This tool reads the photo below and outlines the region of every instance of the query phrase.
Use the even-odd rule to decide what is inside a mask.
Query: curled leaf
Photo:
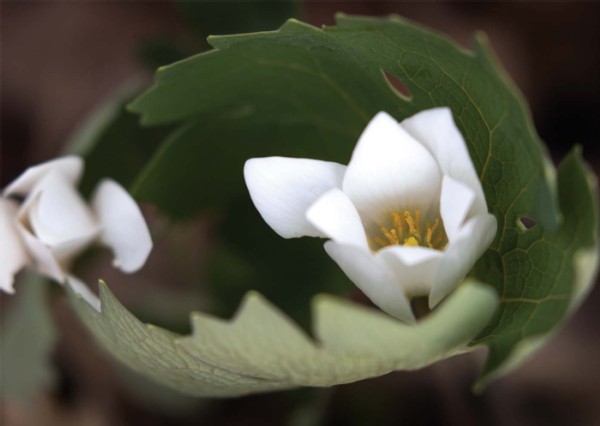
[[[423,367],[443,358],[465,351],[465,347],[487,322],[497,306],[497,297],[491,287],[472,281],[467,281],[427,319],[414,326],[404,324],[378,311],[330,295],[321,295],[313,300],[314,339],[255,291],[247,294],[233,320],[225,320],[201,313],[192,314],[192,335],[184,336],[141,322],[121,305],[104,283],[100,283],[101,313],[97,311],[70,290],[70,295],[76,311],[102,345],[117,358],[133,369],[179,391],[198,396],[231,396],[303,386],[329,386],[381,375],[396,370],[411,370]]]

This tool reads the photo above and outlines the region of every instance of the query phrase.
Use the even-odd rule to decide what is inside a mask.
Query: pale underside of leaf
[[[120,360],[135,370],[184,393],[200,396],[231,396],[303,386],[331,386],[381,375],[396,370],[411,370],[421,368],[443,358],[464,352],[468,343],[489,319],[497,306],[497,297],[490,287],[468,280],[440,308],[416,326],[406,325],[378,311],[330,295],[319,295],[313,300],[314,340],[257,292],[248,293],[233,320],[224,320],[201,313],[192,314],[193,333],[189,336],[181,336],[158,327],[142,323],[122,306],[103,283],[99,287],[103,310],[99,313],[70,291],[72,302],[80,316],[103,346]]]

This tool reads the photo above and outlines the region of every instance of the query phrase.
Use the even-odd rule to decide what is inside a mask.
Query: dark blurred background
[[[190,399],[156,389],[145,383],[131,385],[140,379],[125,372],[91,340],[64,300],[53,301],[52,311],[60,334],[51,360],[59,373],[56,386],[43,390],[29,403],[4,400],[0,420],[7,425],[231,425],[321,424],[326,425],[481,425],[600,425],[600,290],[596,288],[581,308],[556,337],[520,369],[491,385],[483,396],[473,396],[469,390],[482,363],[483,353],[453,358],[417,372],[401,373],[325,390],[304,390],[224,400]],[[2,55],[2,143],[1,188],[29,165],[60,155],[65,141],[86,116],[114,90],[135,76],[151,81],[151,73],[144,55],[145,44],[166,38],[181,40],[185,50],[200,52],[207,46],[190,31],[182,14],[182,6],[167,2],[3,2],[1,19]],[[315,25],[333,24],[335,12],[378,16],[396,13],[447,34],[468,48],[474,31],[485,30],[502,63],[529,103],[538,132],[557,161],[575,144],[583,145],[583,154],[597,174],[600,170],[599,140],[600,134],[600,3],[591,3],[391,2],[304,2],[295,15]],[[187,236],[197,242],[190,254],[201,256],[210,236],[201,224]],[[178,307],[180,316],[203,305],[199,298]],[[116,293],[126,306],[137,297],[134,290]],[[243,19],[232,23],[245,30]]]

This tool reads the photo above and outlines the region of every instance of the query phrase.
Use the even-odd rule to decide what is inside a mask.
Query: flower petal
[[[81,249],[97,236],[99,229],[97,222],[86,204],[74,187],[62,174],[52,171],[47,174],[38,184],[39,190],[31,197],[27,201],[22,210],[21,216],[28,215],[29,223],[36,236],[45,244],[51,247],[57,247],[63,245],[64,251],[75,252]]]
[[[63,283],[65,278],[65,274],[59,262],[50,248],[32,234],[20,221],[17,225],[17,229],[25,246],[29,254],[34,261],[38,272],[51,278],[60,283]]]
[[[451,241],[447,248],[443,253],[429,298],[429,305],[432,309],[461,282],[476,262],[487,249],[495,237],[497,228],[497,222],[495,217],[487,213],[475,216],[468,220],[460,230],[454,241]]]
[[[408,323],[415,323],[415,318],[407,298],[394,273],[385,262],[375,256],[368,250],[362,249],[355,246],[342,244],[332,241],[327,241],[324,248],[330,256],[339,266],[354,284],[374,303],[384,311],[391,315]]]
[[[381,224],[391,210],[427,210],[433,203],[438,204],[441,179],[439,167],[431,154],[390,116],[384,112],[380,112],[371,120],[358,141],[344,177],[343,190],[353,202],[359,212]]]
[[[423,111],[401,122],[400,125],[427,148],[437,161],[443,174],[448,175],[454,179],[464,183],[474,191],[475,195],[473,215],[487,212],[487,207],[482,187],[462,135],[456,126],[450,108],[435,108]]]
[[[4,196],[14,195],[27,196],[37,184],[42,179],[50,172],[56,172],[61,174],[70,184],[74,186],[79,182],[83,169],[83,163],[82,159],[76,156],[68,156],[46,162],[29,168],[4,189]]]
[[[421,296],[429,294],[438,268],[439,263],[443,255],[440,251],[422,247],[409,247],[394,245],[383,248],[377,254],[394,270],[396,277],[396,282],[401,286],[408,297]]]
[[[0,289],[8,293],[14,293],[13,283],[14,281],[14,275],[28,263],[28,257],[26,250],[17,230],[17,205],[10,200],[0,197]]]
[[[125,272],[134,272],[143,266],[152,248],[152,240],[144,218],[137,204],[124,188],[112,180],[104,180],[98,186],[92,200],[92,205],[101,226],[101,241],[112,249],[115,255],[113,265]]]
[[[332,189],[320,197],[308,210],[306,214],[307,220],[317,229],[329,238],[339,243],[359,246],[365,249],[369,249],[367,238],[359,214],[349,198],[339,189]]]
[[[406,266],[415,266],[427,261],[438,258],[443,256],[441,251],[425,247],[417,246],[412,247],[410,246],[391,245],[384,248],[377,253],[381,254],[392,255],[396,258],[400,259]]]
[[[69,274],[66,278],[66,283],[71,287],[74,292],[80,296],[93,307],[96,311],[101,312],[101,302],[99,298],[93,293],[87,285],[77,278]]]
[[[457,237],[464,222],[470,215],[469,213],[475,199],[475,194],[471,188],[447,175],[445,175],[442,181],[442,186],[440,204],[440,211],[445,231],[449,241],[452,242]]]
[[[252,199],[257,209],[267,224],[281,236],[285,238],[292,238],[305,236],[324,237],[326,236],[307,221],[305,216],[308,209],[319,197],[329,190],[335,188],[340,188],[346,167],[336,163],[315,160],[278,157],[249,159],[246,163],[244,169],[244,177]]]

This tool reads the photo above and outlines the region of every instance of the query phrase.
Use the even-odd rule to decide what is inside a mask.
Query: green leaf
[[[307,149],[327,157],[340,148],[326,144],[330,140],[339,140],[341,129],[321,129],[309,123],[275,122],[268,118],[259,121],[252,117],[230,117],[211,114],[206,120],[189,123],[171,134],[134,183],[132,190],[138,199],[155,203],[174,219],[187,219],[204,210],[226,206],[246,193],[242,174],[243,164],[248,157],[272,154],[274,150],[292,156],[302,156]],[[351,140],[350,134],[344,131],[343,136],[347,141]],[[352,146],[346,143],[346,151],[349,156]]]
[[[523,101],[493,57],[482,36],[477,37],[473,53],[458,47],[446,38],[396,17],[385,19],[356,18],[339,15],[336,26],[319,29],[291,20],[276,32],[209,38],[215,50],[158,70],[156,85],[131,105],[146,124],[181,123],[181,127],[155,157],[135,184],[137,194],[175,217],[187,217],[209,208],[225,208],[235,199],[246,194],[241,171],[245,158],[264,155],[302,156],[346,163],[361,130],[377,111],[386,110],[400,120],[428,107],[449,106],[464,137],[483,185],[489,208],[498,220],[499,231],[491,247],[473,270],[472,276],[493,286],[501,297],[501,307],[473,344],[491,348],[482,383],[509,367],[519,356],[519,342],[539,341],[564,320],[577,294],[591,282],[598,237],[597,189],[576,150],[562,164],[557,174],[536,134]],[[391,85],[397,79],[411,92],[409,97],[401,95]],[[535,219],[536,226],[528,230],[520,223],[523,217]],[[588,266],[577,269],[583,256]]]
[[[304,386],[327,386],[355,381],[401,369],[418,369],[442,358],[464,351],[464,347],[489,319],[497,305],[497,297],[490,287],[472,281],[465,283],[435,312],[416,326],[405,325],[376,310],[328,295],[320,295],[312,302],[315,341],[258,293],[248,293],[234,319],[227,321],[201,313],[191,314],[192,332],[190,336],[181,336],[158,327],[142,323],[122,306],[104,284],[100,282],[101,314],[70,290],[71,301],[79,315],[103,346],[120,360],[135,370],[179,391],[198,396],[230,396]]]
[[[125,107],[141,90],[139,82],[131,81],[112,94],[109,99],[92,112],[82,125],[77,130],[66,145],[66,152],[84,157],[85,161],[85,170],[80,187],[83,194],[89,195],[100,180],[104,178],[111,178],[128,187],[153,155],[160,143],[172,128],[167,126],[148,129],[140,126],[139,121],[135,115],[127,111]]]
[[[267,126],[252,119],[236,120],[236,126],[231,126],[229,120],[213,117],[210,121],[190,123],[172,134],[131,190],[138,199],[170,206],[169,213],[173,219],[189,218],[204,207],[218,209],[215,218],[218,237],[207,274],[202,280],[210,285],[211,295],[216,303],[215,313],[231,314],[248,289],[255,289],[263,294],[304,326],[309,323],[309,299],[318,292],[349,293],[354,287],[338,268],[322,251],[322,242],[315,240],[301,240],[290,244],[276,235],[263,221],[252,204],[243,183],[242,170],[244,161],[251,156],[247,151],[251,149],[255,155],[270,155],[272,140],[264,140],[265,131],[274,136],[280,131],[287,134],[277,139],[289,147],[287,154],[302,157],[303,147],[312,146],[315,150],[327,155],[327,139],[336,137],[333,131],[326,130],[319,132],[309,126],[282,123]],[[238,149],[240,140],[250,140],[246,148]],[[176,176],[177,186],[164,183]]]
[[[32,402],[38,393],[54,383],[55,373],[48,361],[54,346],[56,335],[53,320],[50,314],[47,296],[48,292],[48,281],[33,273],[28,273],[19,279],[16,296],[10,309],[2,320],[0,354],[1,365],[0,372],[0,392],[5,399],[15,399],[22,402]]]
[[[314,239],[301,239],[292,244],[278,236],[262,220],[249,198],[245,196],[228,210],[218,225],[219,237],[210,262],[208,266],[207,281],[212,284],[211,292],[217,304],[214,313],[227,316],[231,315],[248,289],[258,290],[264,296],[307,330],[310,324],[310,300],[316,294],[326,292],[337,294],[348,294],[355,288],[339,268],[335,266],[327,256],[323,256],[322,240]]]
[[[492,275],[488,270],[497,267],[497,258],[501,257],[502,266],[499,279],[500,308],[490,323],[474,343],[489,345],[490,352],[483,374],[475,388],[480,391],[489,381],[514,367],[543,344],[556,330],[570,312],[578,306],[593,284],[598,265],[598,212],[597,183],[595,177],[583,164],[579,150],[575,149],[563,161],[558,170],[558,198],[562,215],[561,226],[556,234],[538,225],[527,231],[521,230],[516,220],[512,224],[507,220],[501,239],[479,262],[475,271],[476,276]],[[502,238],[506,240],[502,245]]]

